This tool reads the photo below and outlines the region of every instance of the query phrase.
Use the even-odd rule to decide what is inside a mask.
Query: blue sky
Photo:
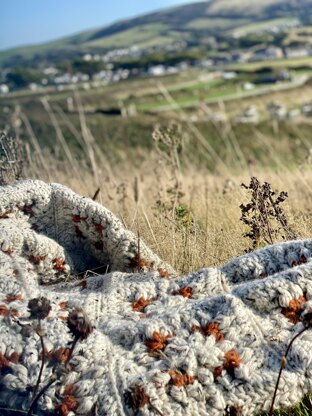
[[[0,0],[0,50],[8,49],[12,47],[45,42],[85,30],[106,25],[120,19],[134,16],[167,7],[195,2],[201,0],[83,0]]]

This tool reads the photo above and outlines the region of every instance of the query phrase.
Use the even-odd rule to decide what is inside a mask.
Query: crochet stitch
[[[51,361],[65,362],[72,336],[66,324],[67,317],[74,308],[82,308],[94,326],[92,333],[80,342],[72,357],[70,371],[63,375],[61,385],[52,385],[40,399],[35,414],[40,415],[54,414],[55,409],[64,409],[71,415],[89,415],[96,404],[98,415],[141,415],[214,416],[225,414],[225,409],[234,406],[241,407],[244,415],[256,415],[261,409],[268,409],[272,398],[282,356],[286,346],[295,333],[302,328],[301,315],[312,308],[312,240],[291,241],[271,246],[240,257],[219,268],[206,268],[180,277],[142,242],[138,249],[137,237],[125,229],[120,221],[107,209],[88,198],[80,197],[64,186],[28,180],[0,189],[0,407],[28,410],[32,398],[31,387],[36,385],[40,365],[41,344],[37,333],[26,329],[31,316],[27,305],[31,298],[46,297],[52,308],[44,323],[47,362],[43,369],[42,382],[51,375]],[[308,330],[292,345],[277,394],[276,407],[289,406],[299,401],[305,393],[312,391],[312,331]],[[83,278],[83,273],[96,268],[100,275]]]

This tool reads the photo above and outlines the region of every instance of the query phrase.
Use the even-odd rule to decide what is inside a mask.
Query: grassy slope
[[[238,32],[246,34],[254,32],[254,31],[263,30],[275,25],[279,25],[293,23],[298,23],[298,18],[292,18],[288,17],[290,18],[283,18],[268,20],[251,23],[234,28],[236,29],[232,32],[236,33]]]
[[[125,46],[125,40],[130,45],[143,43],[153,39],[154,38],[165,32],[169,29],[168,25],[160,23],[153,23],[151,24],[138,26],[112,35],[108,37],[104,37],[89,41],[84,45],[91,47],[116,48]]]
[[[0,52],[0,63],[6,59],[16,55],[25,56],[25,58],[32,58],[36,54],[40,54],[50,50],[63,50],[67,48],[74,47],[78,45],[82,45],[94,32],[94,30],[90,30],[74,35],[53,41],[41,44],[35,45],[26,46],[10,49]]]
[[[44,57],[57,51],[59,56],[65,55],[70,51],[78,52],[91,50],[97,48],[127,47],[136,43],[145,45],[153,42],[153,38],[159,38],[160,42],[168,42],[177,38],[176,33],[182,29],[188,39],[203,30],[213,33],[222,30],[230,30],[243,25],[254,24],[256,20],[262,22],[276,18],[295,18],[299,14],[303,7],[312,8],[312,0],[302,0],[299,5],[289,0],[267,0],[260,2],[251,2],[247,0],[216,0],[209,2],[201,2],[169,9],[132,19],[121,21],[101,29],[92,30],[44,44],[12,49],[0,53],[0,66],[17,56],[27,59],[32,59],[37,55]],[[137,27],[141,27],[142,31]]]

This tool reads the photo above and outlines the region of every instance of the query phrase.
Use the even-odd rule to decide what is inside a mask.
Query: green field
[[[275,60],[269,61],[255,62],[239,64],[232,64],[228,66],[228,69],[237,70],[253,71],[264,67],[281,68],[294,69],[297,67],[303,66],[312,67],[312,56],[305,57],[297,58]]]
[[[275,19],[262,21],[258,21],[253,23],[251,23],[237,27],[233,31],[233,33],[247,34],[252,33],[258,31],[267,29],[273,26],[277,26],[285,24],[296,24],[300,21],[299,20],[298,18],[278,18],[280,19]]]
[[[159,23],[155,24],[150,24],[138,26],[124,31],[120,33],[114,34],[106,38],[102,38],[87,42],[85,45],[87,47],[93,47],[114,48],[125,47],[131,45],[145,43],[152,40],[156,37],[159,41],[159,36],[164,32],[168,30],[168,25]],[[164,36],[164,41],[166,38]]]

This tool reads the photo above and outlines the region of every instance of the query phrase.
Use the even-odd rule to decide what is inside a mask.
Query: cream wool
[[[0,380],[0,407],[28,410],[31,397],[31,386],[35,386],[39,372],[41,347],[38,335],[16,324],[29,322],[28,300],[38,296],[45,296],[51,301],[52,311],[44,322],[46,350],[52,352],[67,347],[72,339],[66,324],[67,312],[78,306],[84,309],[95,327],[91,335],[77,346],[72,359],[72,370],[61,378],[62,384],[53,384],[40,400],[36,414],[54,414],[54,410],[62,401],[64,386],[73,385],[73,394],[79,405],[72,414],[88,415],[96,402],[98,415],[133,415],[140,411],[142,415],[191,415],[215,416],[224,414],[227,406],[241,406],[245,415],[254,415],[262,409],[268,409],[273,393],[283,352],[293,335],[302,328],[299,312],[312,308],[312,240],[292,241],[271,246],[238,258],[219,268],[207,268],[182,277],[175,276],[174,271],[141,242],[139,254],[136,236],[124,229],[120,221],[107,209],[87,198],[80,197],[67,188],[57,184],[48,185],[40,181],[23,181],[15,185],[0,187],[0,351],[5,362]],[[276,407],[287,406],[299,401],[304,394],[312,391],[312,330],[308,330],[293,344],[277,395]],[[80,281],[69,277],[100,266],[103,274]],[[139,409],[133,409],[129,403],[140,390],[150,399]],[[51,374],[52,366],[47,363],[43,371],[42,386]]]

